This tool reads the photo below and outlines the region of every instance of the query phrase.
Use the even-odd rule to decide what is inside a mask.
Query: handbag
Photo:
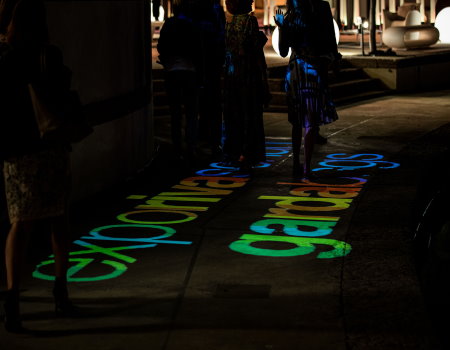
[[[47,64],[47,55],[45,46],[40,53],[40,81],[28,83],[28,88],[34,112],[35,118],[39,131],[41,139],[46,141],[58,143],[76,143],[82,140],[92,133],[93,129],[88,123],[83,111],[82,105],[77,92],[57,83],[58,79],[52,79],[49,75]],[[62,76],[65,72],[60,72]]]

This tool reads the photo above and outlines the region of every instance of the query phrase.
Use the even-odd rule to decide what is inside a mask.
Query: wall
[[[432,52],[431,50],[421,50],[409,51],[410,56],[401,56],[385,57],[381,56],[376,58],[372,57],[364,57],[352,56],[344,58],[351,66],[361,68],[372,78],[380,79],[388,89],[400,92],[437,89],[444,88],[450,88],[450,50],[437,49]]]
[[[109,1],[105,0],[65,1],[47,0],[46,4],[51,41],[61,48],[66,65],[73,71],[73,87],[78,90],[83,104],[87,106],[89,118],[95,125],[93,134],[79,144],[74,146],[72,161],[73,175],[73,199],[77,200],[105,189],[123,180],[143,167],[153,153],[152,114],[149,104],[151,96],[150,17],[148,2],[141,0]]]

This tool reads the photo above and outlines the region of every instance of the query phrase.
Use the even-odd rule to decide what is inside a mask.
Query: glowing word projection
[[[332,234],[333,230],[340,218],[337,214],[349,208],[354,198],[357,197],[362,187],[367,181],[364,177],[341,177],[335,178],[333,183],[313,182],[306,180],[293,183],[277,182],[277,185],[293,186],[289,192],[289,196],[259,196],[258,200],[271,200],[274,204],[263,217],[264,218],[251,224],[249,228],[253,233],[243,235],[229,246],[235,252],[259,256],[282,257],[288,257],[311,254],[315,252],[318,246],[325,250],[317,253],[316,257],[320,259],[326,259],[346,256],[351,250],[351,246],[346,242],[324,237]],[[355,155],[337,154],[331,154],[323,161],[318,164],[323,167],[314,169],[315,172],[332,169],[338,171],[361,170],[376,167],[388,169],[397,168],[399,164],[382,160],[383,156],[375,154],[359,154]],[[273,248],[274,243],[278,248]]]
[[[145,195],[128,195],[127,200],[143,201],[132,209],[117,216],[118,223],[97,227],[91,230],[88,234],[73,242],[78,250],[71,251],[69,260],[71,265],[67,273],[69,282],[84,282],[105,280],[115,278],[125,273],[130,265],[138,260],[129,254],[138,249],[155,248],[162,245],[178,245],[189,246],[193,242],[180,240],[174,238],[177,232],[175,228],[197,219],[203,213],[234,191],[246,185],[249,176],[239,174],[236,168],[224,166],[217,163],[211,163],[210,168],[199,170],[195,176],[184,179],[174,186],[171,191],[162,192],[155,196],[149,197]],[[290,142],[273,141],[269,139],[266,143],[267,162],[259,164],[258,168],[266,168],[288,156],[291,150]],[[36,278],[47,280],[54,280],[53,271],[55,259],[51,255],[48,260],[41,262],[32,274]]]

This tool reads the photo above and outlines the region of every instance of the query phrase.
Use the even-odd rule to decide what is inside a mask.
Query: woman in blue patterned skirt
[[[284,15],[281,10],[276,10],[275,21],[280,30],[279,47],[281,56],[286,57],[291,47],[292,51],[286,77],[286,88],[289,111],[288,117],[292,127],[293,165],[293,176],[300,178],[311,178],[311,161],[315,139],[319,126],[335,121],[338,117],[333,103],[329,94],[327,78],[328,69],[337,67],[337,63],[341,57],[337,50],[332,17],[330,7],[326,1],[318,0],[287,0],[287,11]],[[300,151],[302,139],[302,129],[304,129],[304,161],[300,163]]]

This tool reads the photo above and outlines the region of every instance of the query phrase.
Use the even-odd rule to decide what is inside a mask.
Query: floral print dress
[[[224,84],[224,143],[223,148],[225,161],[236,162],[242,154],[253,165],[265,160],[265,137],[263,123],[263,106],[265,94],[265,83],[266,65],[264,57],[263,48],[266,39],[263,33],[259,31],[256,17],[251,14],[234,15],[227,23],[225,35],[226,47],[226,54]]]

